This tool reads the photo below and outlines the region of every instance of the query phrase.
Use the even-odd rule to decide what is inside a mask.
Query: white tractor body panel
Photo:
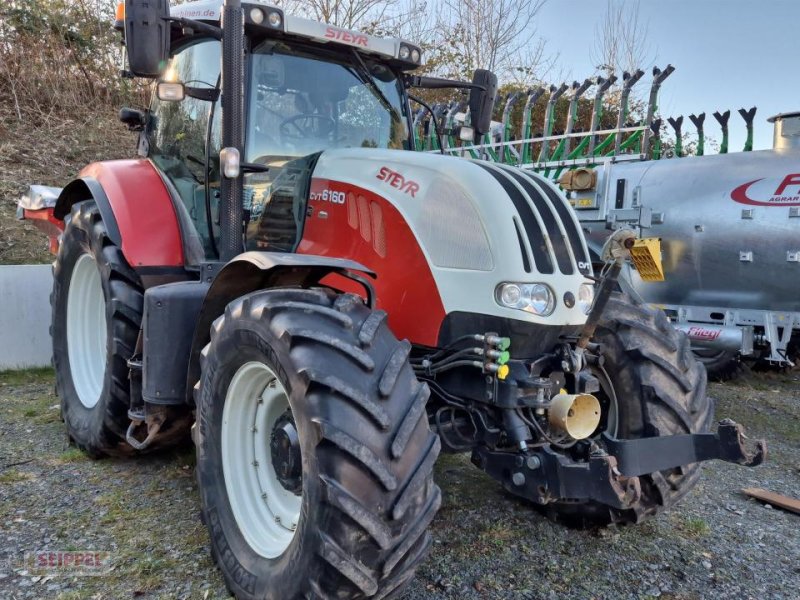
[[[524,217],[496,177],[503,177],[509,169],[466,159],[420,153],[370,149],[342,149],[326,151],[321,156],[312,176],[357,186],[382,197],[399,211],[413,232],[428,261],[446,313],[458,311],[489,315],[541,324],[581,325],[587,317],[577,305],[567,307],[563,297],[569,292],[577,298],[579,286],[590,281],[585,275],[592,275],[585,242],[573,212],[557,188],[542,178],[513,171],[529,178],[529,186],[536,186],[544,201],[544,211],[539,211],[527,195],[519,194],[528,223],[535,222],[534,231],[526,230]],[[552,313],[544,317],[520,310],[503,307],[495,299],[495,290],[502,282],[545,283],[554,291],[556,304]],[[539,255],[548,254],[555,266],[546,274],[539,270],[532,249],[536,244],[542,247]],[[568,253],[569,268],[559,268],[554,257],[554,246]],[[548,219],[564,239],[554,239],[545,232]],[[561,214],[553,206],[560,202]],[[543,188],[548,188],[552,195],[546,196]],[[520,190],[521,184],[507,183]]]

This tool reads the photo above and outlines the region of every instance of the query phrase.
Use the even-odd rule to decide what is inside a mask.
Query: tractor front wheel
[[[134,450],[125,442],[130,394],[127,361],[133,354],[142,318],[143,293],[140,279],[125,260],[120,249],[110,240],[97,206],[91,200],[74,205],[64,233],[54,267],[54,285],[51,297],[52,321],[53,360],[56,373],[56,389],[61,401],[61,411],[70,437],[76,445],[93,457],[128,454]]]
[[[687,335],[673,327],[662,311],[624,293],[616,291],[610,299],[594,339],[602,345],[606,365],[597,374],[602,384],[601,402],[608,407],[607,431],[618,438],[627,439],[698,433],[708,431],[714,420],[714,403],[706,394],[706,371],[692,353]],[[578,526],[590,526],[640,521],[674,505],[696,484],[700,473],[700,464],[691,464],[640,477],[642,496],[628,510],[620,510],[595,502],[559,502],[546,506],[546,512],[551,518]]]
[[[430,432],[426,413],[427,387],[417,381],[408,362],[409,343],[397,341],[385,323],[385,313],[368,309],[358,297],[319,290],[280,289],[254,292],[231,303],[213,325],[210,342],[202,352],[202,377],[196,389],[198,474],[204,520],[209,529],[213,555],[231,592],[239,599],[264,598],[291,600],[298,598],[387,598],[400,592],[429,548],[430,538],[426,530],[441,502],[441,493],[432,480],[432,468],[440,447],[438,438]]]

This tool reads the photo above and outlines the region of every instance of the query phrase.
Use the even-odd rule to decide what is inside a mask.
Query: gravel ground
[[[589,532],[570,530],[553,524],[505,493],[463,456],[444,456],[437,467],[437,479],[444,492],[444,504],[433,526],[434,550],[405,596],[409,599],[602,599],[800,598],[800,516],[765,506],[740,494],[741,487],[761,487],[800,498],[800,375],[762,376],[709,389],[718,402],[718,418],[730,417],[747,424],[750,434],[769,439],[770,462],[754,470],[726,464],[706,464],[702,482],[677,508],[642,525]],[[90,461],[68,445],[58,413],[51,371],[0,374],[0,598],[227,598],[223,582],[210,560],[206,531],[200,523],[191,449],[138,460]],[[104,550],[111,554],[112,571],[97,577],[39,576],[23,562],[23,553],[42,550]]]

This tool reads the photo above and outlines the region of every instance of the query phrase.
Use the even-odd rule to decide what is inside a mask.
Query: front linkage
[[[640,502],[644,484],[639,477],[681,468],[714,458],[750,467],[762,464],[767,454],[765,441],[756,441],[754,451],[747,450],[743,427],[729,419],[719,421],[717,433],[675,433],[652,430],[634,439],[619,439],[606,431],[599,435],[602,409],[593,394],[602,390],[597,374],[604,373],[605,347],[593,339],[619,284],[618,277],[635,239],[627,232],[619,232],[609,240],[605,274],[600,278],[595,303],[579,336],[562,337],[554,352],[534,360],[510,360],[507,351],[510,340],[492,332],[474,336],[474,340],[483,342],[483,363],[476,361],[473,366],[483,368],[485,385],[482,408],[473,402],[460,407],[470,418],[458,420],[455,415],[445,424],[438,411],[433,419],[446,447],[455,451],[472,448],[472,462],[498,481],[510,492],[539,504],[593,501],[621,511],[632,511],[637,521],[649,509]],[[423,361],[417,375],[424,379],[435,375],[437,363],[434,355]]]
[[[754,452],[747,451],[743,427],[728,418],[719,422],[717,434],[704,433],[624,440],[616,439],[607,434],[602,434],[602,446],[593,443],[586,462],[576,462],[546,446],[533,453],[512,454],[481,447],[474,449],[472,460],[477,466],[502,483],[508,491],[540,504],[546,504],[558,500],[594,500],[617,509],[630,509],[639,501],[641,493],[640,476],[693,463],[716,459],[751,467],[761,464],[766,457],[766,444],[760,440],[755,442],[756,448]]]

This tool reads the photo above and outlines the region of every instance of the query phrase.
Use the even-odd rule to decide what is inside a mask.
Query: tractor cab
[[[242,87],[242,154],[237,159],[245,169],[242,198],[246,219],[269,213],[271,226],[253,225],[245,249],[256,250],[293,251],[297,245],[307,189],[292,189],[306,180],[297,174],[308,172],[321,151],[348,148],[414,150],[406,74],[421,65],[421,49],[400,39],[384,39],[284,14],[279,8],[258,4],[244,4],[244,81]],[[154,162],[180,198],[200,242],[187,255],[199,260],[218,258],[220,184],[226,167],[220,164],[224,95],[221,90],[222,43],[216,29],[220,23],[221,1],[187,3],[171,8],[169,60],[159,71],[149,112],[126,111],[124,117],[142,129],[138,153]],[[141,53],[151,51],[129,38],[127,46],[132,73],[154,69],[143,67]]]

